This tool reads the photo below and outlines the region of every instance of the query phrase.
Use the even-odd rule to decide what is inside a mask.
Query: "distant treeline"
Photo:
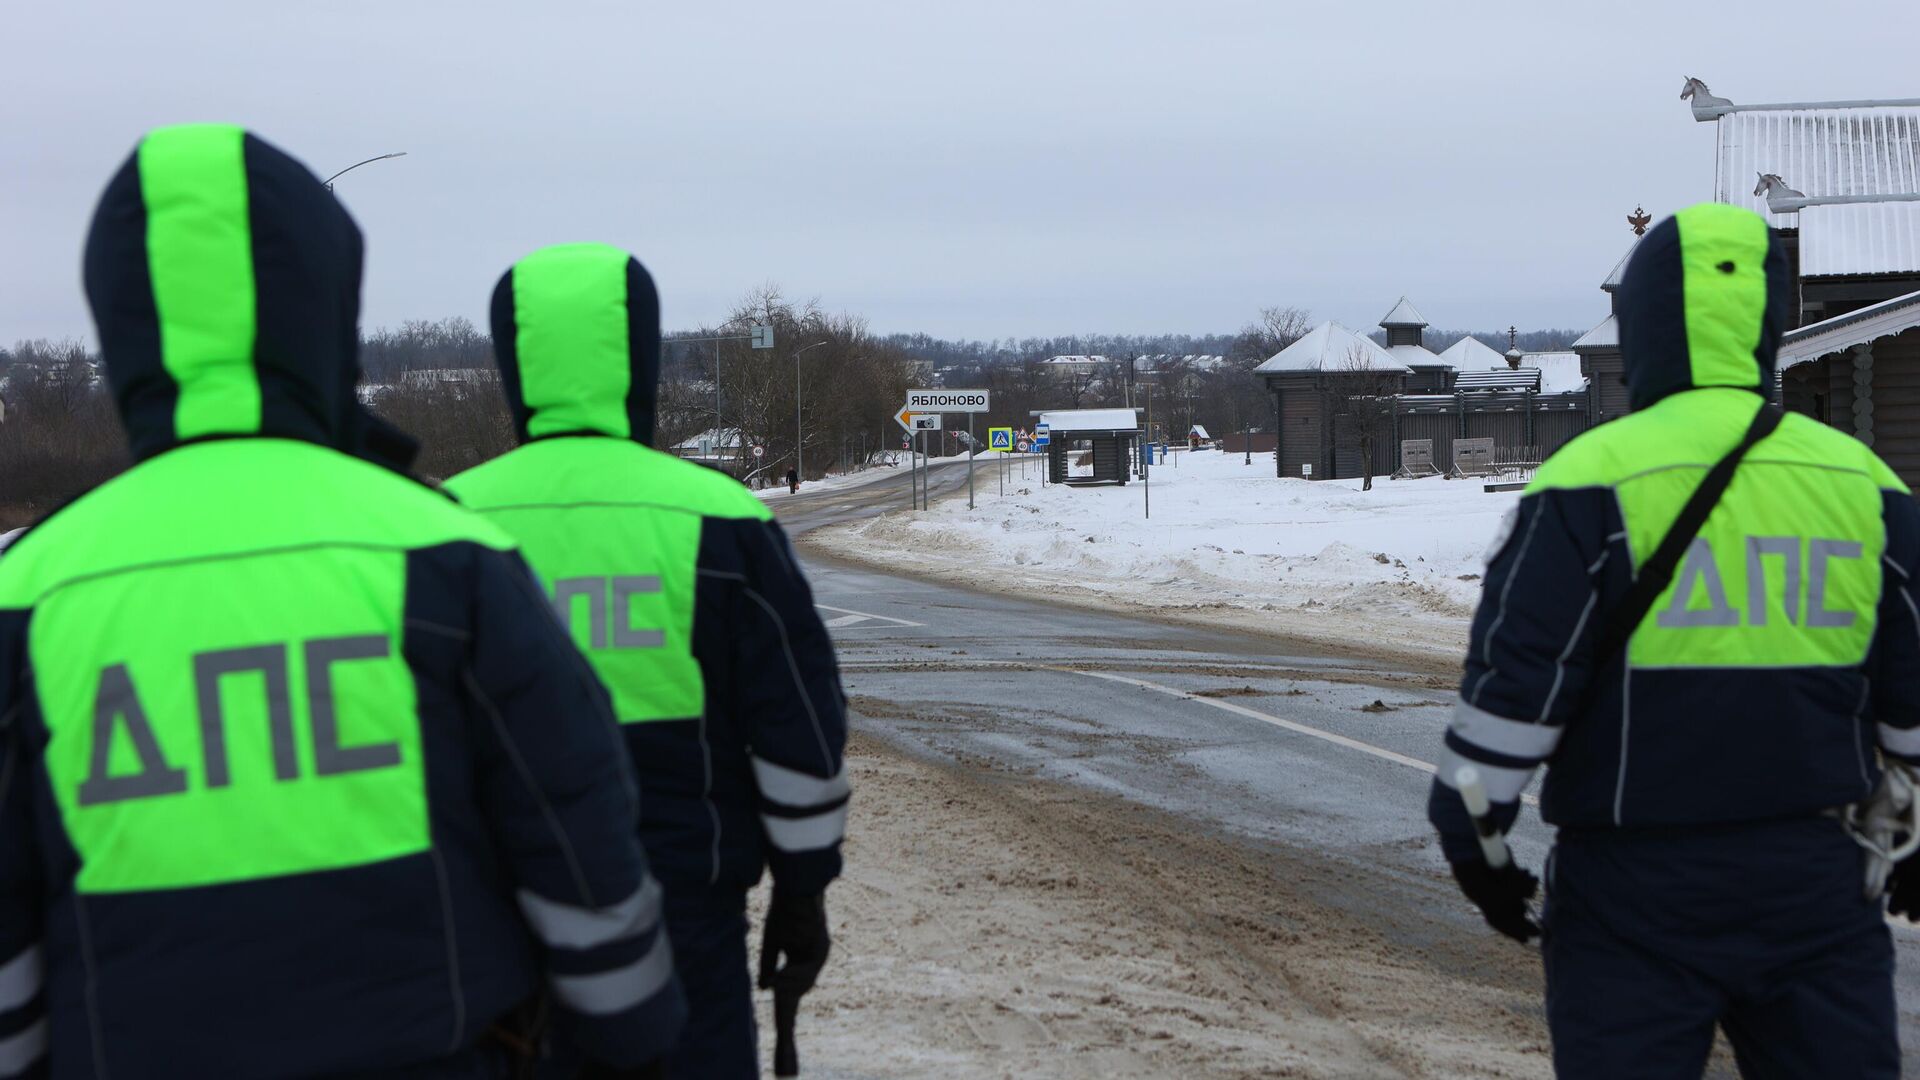
[[[1029,427],[1040,409],[1130,405],[1147,409],[1159,437],[1179,439],[1191,423],[1220,434],[1268,425],[1272,403],[1250,370],[1312,328],[1312,315],[1298,308],[1269,307],[1234,333],[1202,335],[1093,335],[952,341],[923,334],[874,335],[860,316],[826,313],[813,303],[793,303],[769,285],[744,298],[719,326],[673,332],[664,343],[656,445],[708,442],[713,463],[741,475],[779,476],[795,462],[795,438],[804,434],[802,465],[808,477],[863,465],[900,447],[902,434],[891,418],[910,386],[986,386],[994,391],[994,412],[973,417],[977,431],[989,426]],[[0,529],[42,513],[127,467],[127,453],[97,359],[82,341],[23,340],[0,353]],[[419,471],[439,479],[508,449],[512,432],[495,377],[490,338],[464,317],[372,329],[360,338],[365,401],[424,442]],[[1578,332],[1540,329],[1517,335],[1524,351],[1564,349]],[[747,336],[757,322],[774,326],[774,348],[753,350]],[[1465,331],[1428,332],[1425,343],[1437,352],[1467,335]],[[1108,362],[1061,366],[1044,362],[1061,355],[1106,357]],[[1473,336],[1504,353],[1505,331],[1474,331]],[[941,437],[946,453],[963,448],[951,430]],[[1127,363],[1141,355],[1157,358],[1149,366]]]
[[[1066,355],[1102,355],[1118,359],[1148,355],[1218,355],[1231,357],[1254,340],[1245,329],[1234,334],[1089,335],[972,340],[939,338],[921,333],[895,333],[880,338],[938,369],[983,367],[999,364],[1016,364],[1027,358]],[[1503,354],[1510,346],[1506,330],[1426,330],[1424,337],[1426,347],[1437,353],[1471,335]],[[1578,330],[1544,329],[1518,332],[1517,345],[1524,352],[1558,351],[1568,348],[1584,331]],[[1385,330],[1375,330],[1370,337],[1384,344]]]

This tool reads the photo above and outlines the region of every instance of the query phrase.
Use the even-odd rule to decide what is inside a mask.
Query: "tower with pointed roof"
[[[1448,361],[1425,347],[1423,339],[1428,323],[1404,294],[1378,325],[1387,333],[1387,352],[1411,372],[1405,388],[1414,393],[1443,392],[1449,389],[1451,367]]]

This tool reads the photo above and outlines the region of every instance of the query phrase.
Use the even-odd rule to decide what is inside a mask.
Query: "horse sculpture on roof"
[[[1804,193],[1788,186],[1778,174],[1768,173],[1760,173],[1753,195],[1767,197],[1769,211],[1776,214],[1794,212],[1801,208],[1804,202],[1793,202],[1789,200],[1806,200]]]
[[[1690,100],[1695,119],[1701,121],[1715,119],[1733,110],[1734,103],[1727,99],[1713,95],[1705,83],[1696,77],[1689,76],[1686,80],[1679,96],[1684,100]]]

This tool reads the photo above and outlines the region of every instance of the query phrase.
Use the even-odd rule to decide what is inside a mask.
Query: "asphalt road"
[[[807,555],[817,602],[835,637],[847,687],[863,729],[919,753],[959,763],[974,761],[1112,794],[1170,811],[1253,845],[1300,850],[1352,865],[1351,895],[1327,898],[1357,910],[1375,909],[1383,934],[1424,949],[1436,930],[1501,948],[1454,889],[1424,821],[1427,790],[1450,709],[1455,673],[1440,666],[1412,669],[1342,656],[1314,643],[1174,625],[936,583]],[[793,534],[908,505],[905,474],[862,487],[782,499],[775,506]],[[1903,1036],[1910,1073],[1920,1073],[1920,936],[1897,923]],[[1550,833],[1529,810],[1511,840],[1523,865],[1540,866]],[[933,469],[933,496],[965,486],[963,464]],[[994,573],[991,557],[982,555],[982,581]]]

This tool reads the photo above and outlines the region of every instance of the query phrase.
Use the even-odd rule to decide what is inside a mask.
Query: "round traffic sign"
[[[1021,453],[1028,453],[1031,449],[1031,444],[1027,439],[1022,439],[1017,442],[1017,450]]]
[[[765,450],[763,446],[756,445],[752,449],[752,456],[756,458],[760,458],[764,456]]]

